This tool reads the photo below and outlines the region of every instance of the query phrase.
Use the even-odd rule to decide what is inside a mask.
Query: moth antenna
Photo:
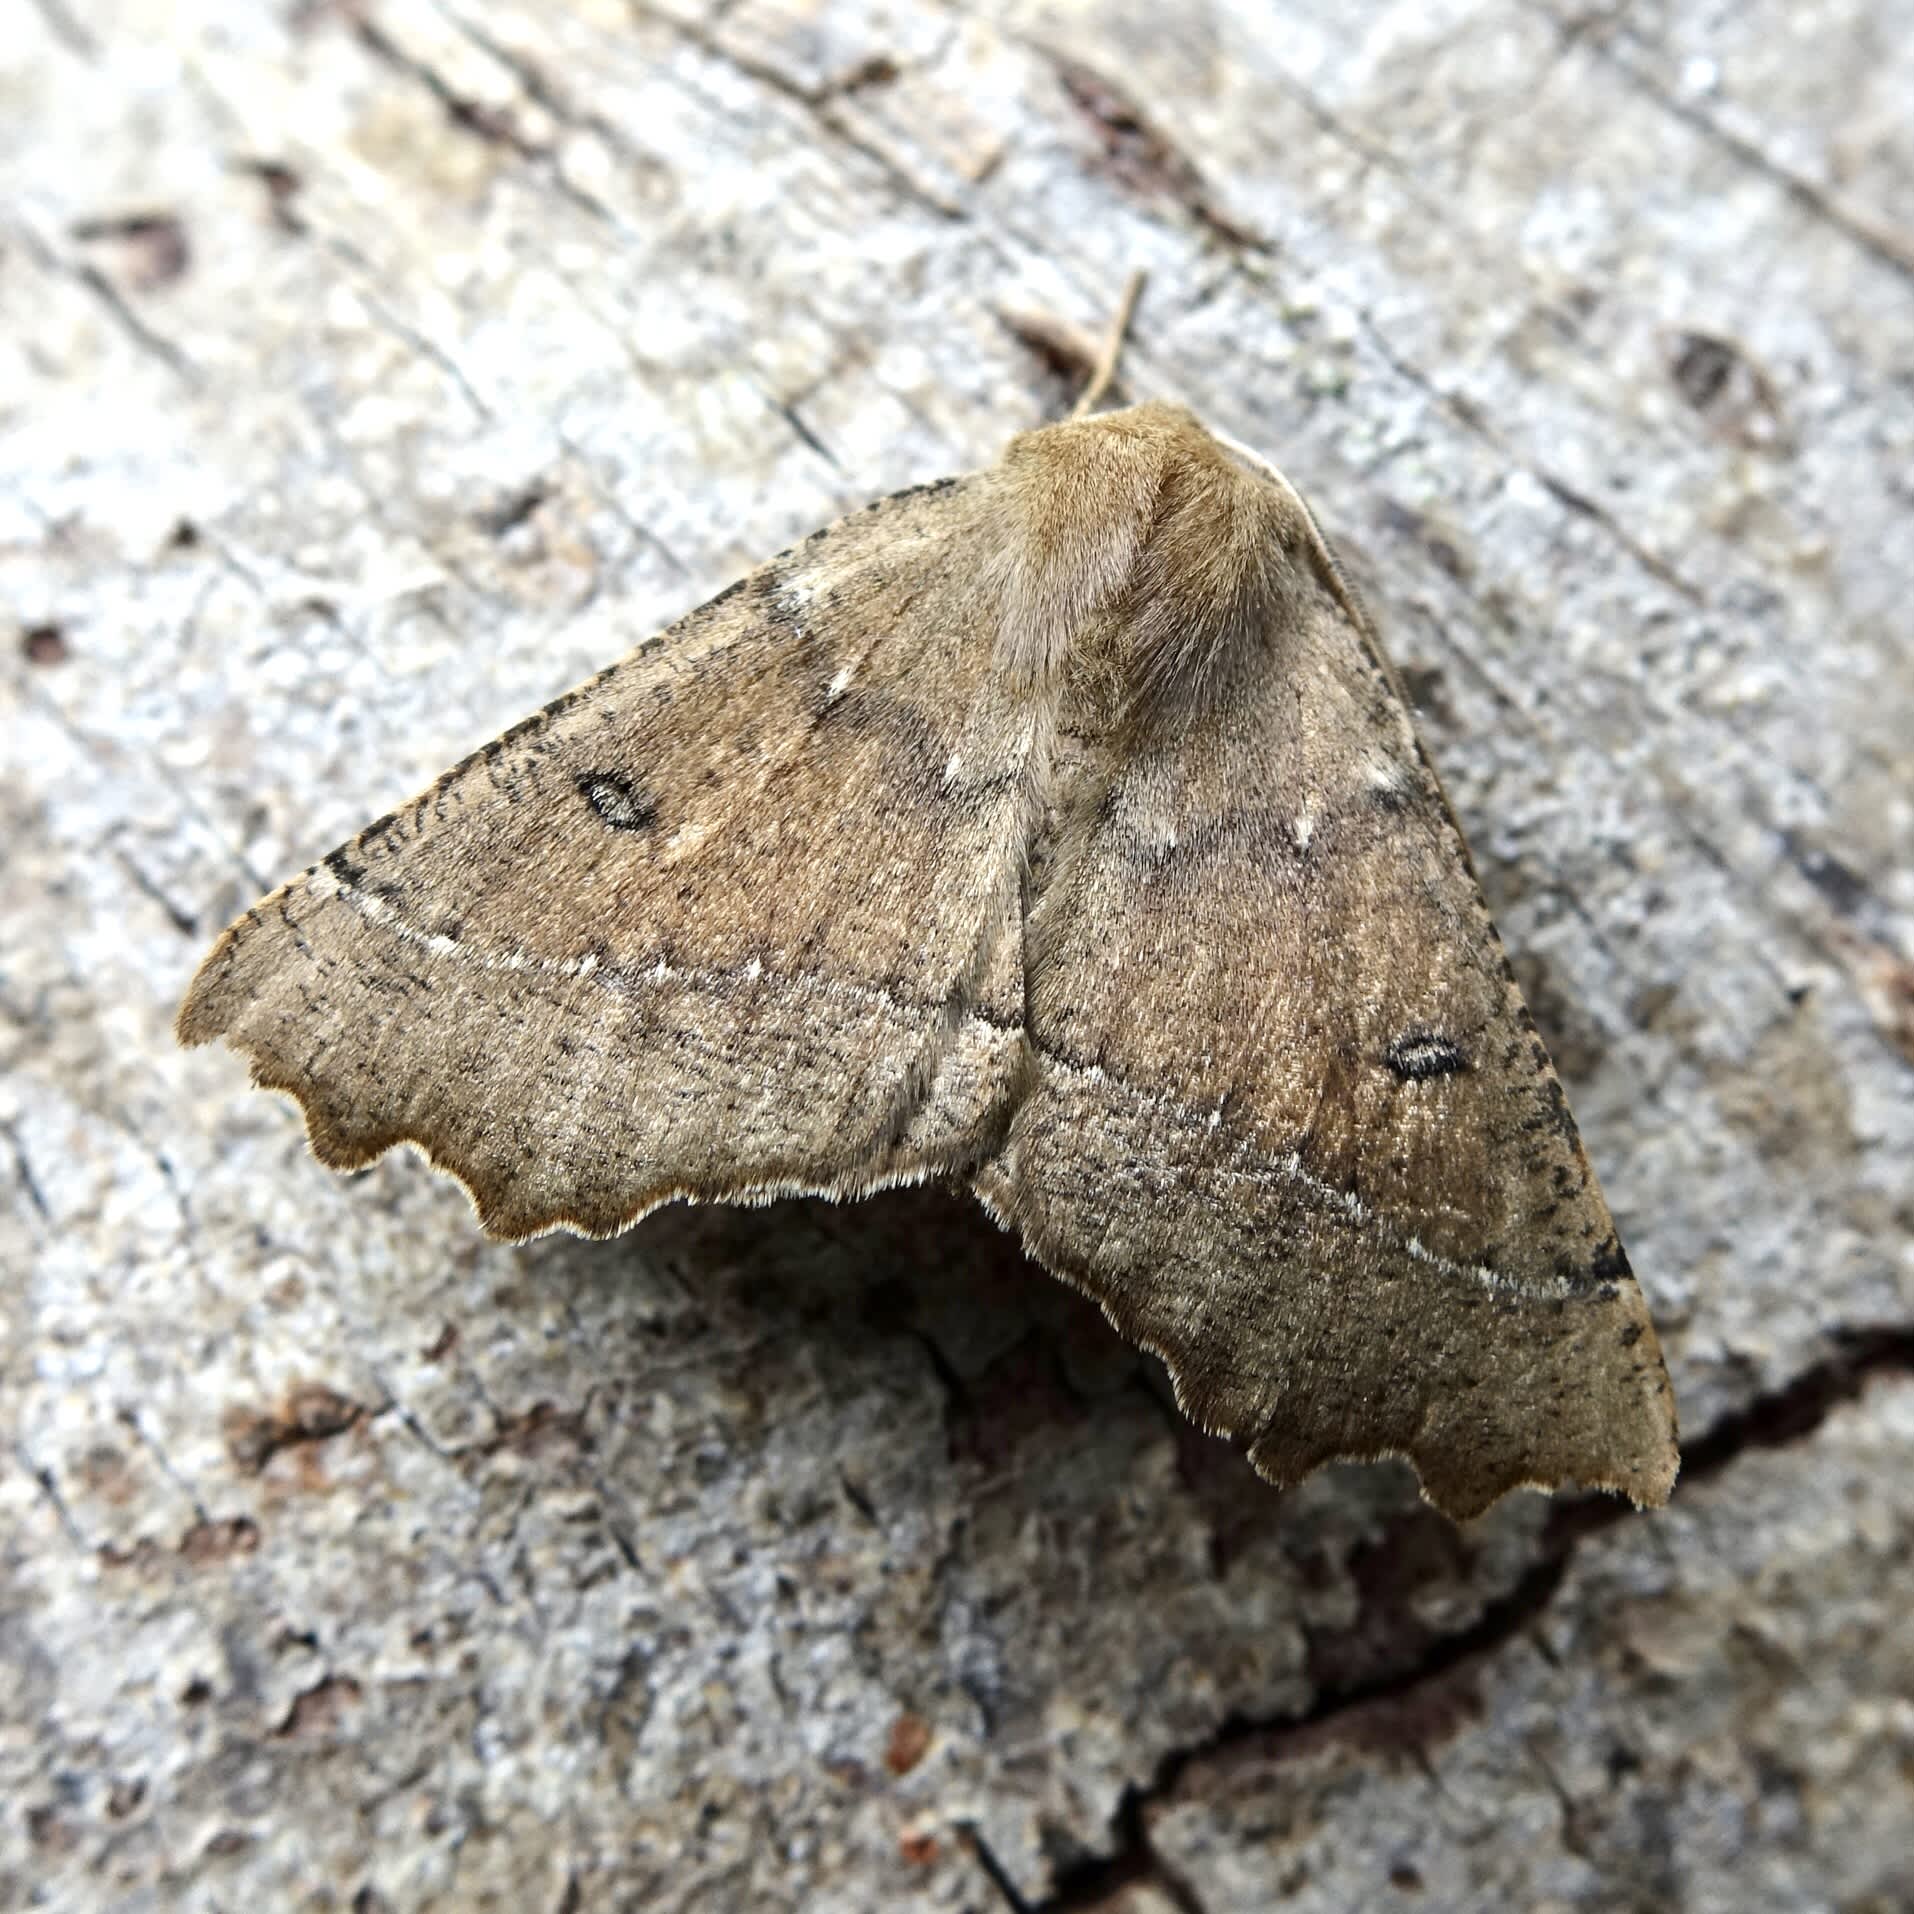
[[[1127,280],[1088,383],[1067,416],[1071,420],[1083,419],[1104,395],[1114,378],[1134,311],[1147,277],[1146,272],[1140,268],[1132,271]]]

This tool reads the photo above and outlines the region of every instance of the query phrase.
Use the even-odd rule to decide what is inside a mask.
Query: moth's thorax
[[[1279,626],[1282,601],[1309,587],[1314,543],[1308,522],[1288,493],[1228,450],[1180,407],[1155,403],[1045,428],[1015,438],[993,478],[1000,488],[994,549],[984,582],[999,597],[998,663],[1016,683],[1033,686],[1065,677],[1080,696],[1132,712],[1190,708],[1227,680],[1232,655]]]

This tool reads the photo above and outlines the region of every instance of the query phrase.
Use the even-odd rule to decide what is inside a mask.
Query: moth
[[[1437,1506],[1466,1518],[1514,1486],[1584,1483],[1663,1503],[1677,1469],[1675,1412],[1655,1333],[1540,1036],[1513,979],[1458,826],[1370,620],[1302,498],[1275,469],[1173,405],[1153,402],[1022,433],[990,469],[901,491],[816,533],[472,755],[241,916],[205,958],[177,1020],[184,1044],[223,1038],[249,1058],[254,1081],[298,1100],[316,1156],[349,1171],[406,1142],[463,1183],[492,1236],[618,1232],[670,1199],[756,1203],[805,1192],[839,1199],[935,1177],[967,1186],[1046,1268],[1092,1295],[1125,1338],[1163,1358],[1184,1411],[1286,1485],[1330,1458],[1408,1457]]]

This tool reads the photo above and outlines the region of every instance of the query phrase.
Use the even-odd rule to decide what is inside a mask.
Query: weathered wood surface
[[[1892,1907],[1914,1900],[1914,1471],[1914,41],[1894,0],[1633,5],[695,0],[497,7],[470,0],[11,0],[0,50],[0,602],[5,614],[0,1081],[0,1908],[1014,1908]],[[167,1020],[204,942],[234,908],[547,697],[843,506],[983,459],[1066,390],[1002,314],[1036,310],[1095,327],[1132,264],[1153,273],[1126,376],[1271,453],[1308,490],[1394,639],[1664,1332],[1690,1442],[1688,1476],[1661,1518],[1517,1497],[1463,1532],[1419,1506],[1402,1471],[1338,1468],[1279,1498],[1167,1411],[1149,1368],[969,1211],[936,1197],[659,1217],[617,1243],[484,1244],[459,1193],[408,1158],[335,1182],[228,1055],[173,1051]]]

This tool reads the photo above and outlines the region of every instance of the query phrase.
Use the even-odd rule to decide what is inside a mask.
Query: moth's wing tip
[[[204,973],[203,965],[175,1009],[171,1027],[176,1044],[181,1048],[190,1049],[202,1046],[216,1039],[220,1032],[206,1017],[200,989],[200,979]]]
[[[188,1049],[200,1047],[227,1036],[231,1019],[222,1006],[219,983],[228,968],[240,926],[227,927],[199,964],[175,1012],[172,1028],[178,1046]]]
[[[533,1211],[507,1204],[439,1139],[404,1128],[362,1134],[346,1130],[334,1118],[313,1080],[287,1067],[275,1050],[224,1021],[208,1020],[194,993],[190,991],[175,1021],[175,1036],[187,1048],[222,1040],[247,1062],[250,1086],[285,1099],[300,1116],[308,1152],[321,1166],[342,1177],[360,1173],[394,1150],[407,1146],[421,1155],[432,1170],[456,1183],[465,1195],[484,1234],[495,1242],[518,1243],[561,1230],[595,1240],[619,1234],[669,1197],[644,1202],[617,1216],[587,1217],[557,1209]]]
[[[220,1029],[208,1025],[200,1013],[193,997],[189,995],[178,1006],[172,1022],[172,1032],[176,1045],[184,1050],[202,1047],[218,1039],[221,1034]]]
[[[236,1032],[263,986],[273,981],[275,946],[283,941],[286,901],[312,878],[315,867],[310,867],[262,897],[225,927],[198,964],[176,1011],[173,1024],[175,1038],[182,1048],[196,1048],[222,1039],[250,1060],[255,1047],[241,1042]]]
[[[1249,1458],[1259,1474],[1277,1488],[1293,1487],[1314,1470],[1330,1462],[1405,1461],[1414,1472],[1421,1498],[1450,1520],[1463,1524],[1477,1519],[1510,1494],[1526,1489],[1552,1495],[1574,1490],[1602,1492],[1624,1497],[1637,1509],[1659,1508],[1668,1504],[1679,1469],[1679,1457],[1671,1445],[1665,1453],[1608,1463],[1583,1463],[1571,1469],[1539,1471],[1532,1462],[1515,1456],[1492,1470],[1457,1462],[1449,1453],[1389,1447],[1337,1449],[1299,1459],[1287,1456],[1266,1438],[1250,1448]]]
[[[1626,1480],[1595,1485],[1627,1496],[1635,1508],[1644,1510],[1665,1507],[1671,1499],[1681,1470],[1679,1453],[1671,1452],[1665,1461]]]
[[[1634,1388],[1630,1400],[1618,1405],[1600,1440],[1538,1451],[1503,1447],[1492,1461],[1454,1455],[1450,1450],[1411,1452],[1405,1457],[1416,1470],[1423,1498],[1456,1521],[1472,1520],[1515,1490],[1531,1489],[1552,1495],[1576,1491],[1604,1493],[1624,1498],[1636,1509],[1661,1508],[1669,1502],[1679,1472],[1680,1458],[1672,1392],[1657,1354],[1651,1386]]]
[[[1636,1508],[1658,1508],[1668,1505],[1679,1477],[1681,1464],[1679,1428],[1672,1386],[1657,1350],[1655,1402],[1649,1413],[1651,1424],[1640,1461],[1612,1477],[1592,1484],[1627,1496]]]
[[[1663,1507],[1669,1502],[1680,1470],[1679,1418],[1671,1380],[1644,1293],[1632,1272],[1624,1276],[1608,1306],[1612,1312],[1600,1337],[1611,1364],[1597,1372],[1612,1401],[1606,1454],[1579,1460],[1573,1476],[1584,1486],[1624,1496],[1637,1508]]]
[[[1603,1493],[1625,1498],[1637,1510],[1660,1508],[1669,1502],[1680,1461],[1672,1452],[1667,1456],[1614,1465],[1582,1466],[1566,1472],[1541,1475],[1517,1465],[1487,1480],[1458,1481],[1439,1465],[1427,1466],[1412,1455],[1407,1458],[1416,1470],[1422,1498],[1454,1521],[1467,1522],[1479,1517],[1512,1492],[1527,1489],[1553,1495],[1576,1490]]]
[[[1504,1441],[1487,1455],[1462,1453],[1447,1445],[1411,1450],[1404,1456],[1416,1471],[1423,1498],[1457,1522],[1475,1519],[1510,1493],[1526,1488],[1549,1494],[1597,1492],[1624,1498],[1636,1509],[1662,1508],[1669,1502],[1680,1468],[1679,1438],[1671,1384],[1651,1334],[1636,1366],[1626,1377],[1597,1378],[1591,1387],[1610,1381],[1612,1407],[1596,1429],[1583,1428],[1573,1439],[1550,1439],[1552,1432],[1539,1428],[1533,1442]]]
[[[1251,1462],[1270,1480],[1288,1484],[1325,1462],[1401,1459],[1414,1469],[1423,1498],[1454,1521],[1471,1521],[1520,1488],[1555,1494],[1592,1490],[1624,1497],[1638,1509],[1666,1506],[1680,1470],[1679,1427],[1673,1389],[1645,1297],[1632,1272],[1615,1281],[1561,1307],[1588,1313],[1556,1336],[1502,1346],[1495,1360],[1507,1362],[1507,1400],[1520,1406],[1488,1428],[1431,1414],[1415,1436],[1368,1446],[1302,1441],[1279,1421],[1250,1448]]]

